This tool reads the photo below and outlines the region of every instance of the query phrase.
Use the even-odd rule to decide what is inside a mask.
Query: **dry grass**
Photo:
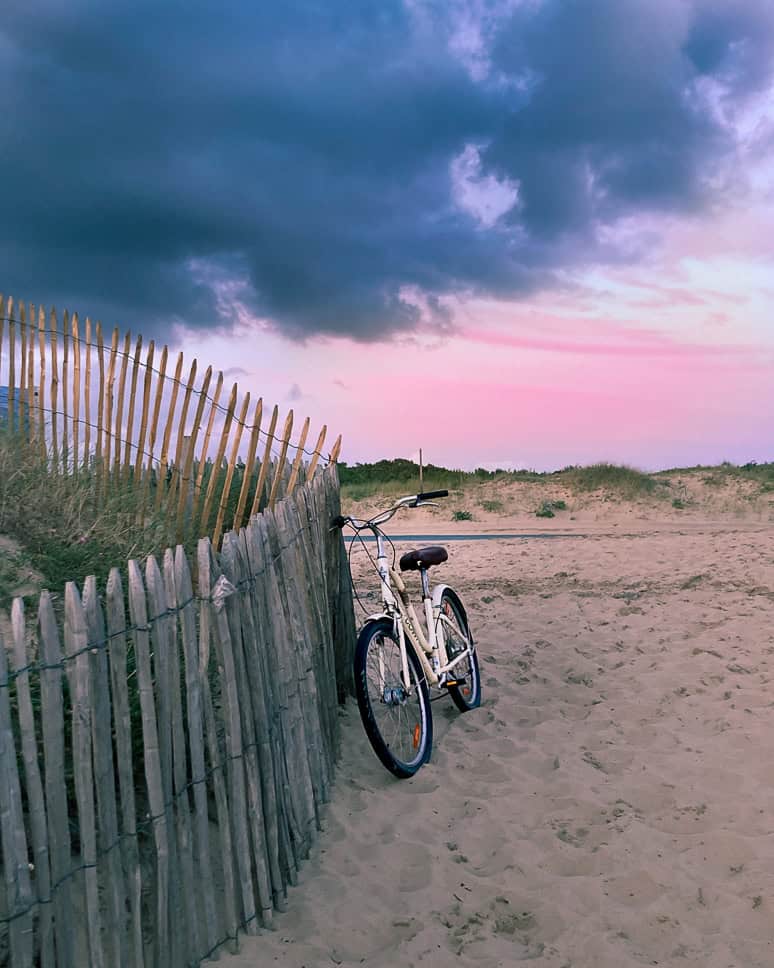
[[[138,513],[139,494],[131,484],[124,486],[111,485],[100,493],[97,475],[86,470],[72,476],[52,473],[48,461],[39,453],[10,435],[4,433],[0,438],[0,534],[13,540],[1,555],[0,576],[0,607],[6,607],[21,583],[34,572],[40,585],[58,593],[69,580],[83,581],[88,575],[95,575],[103,583],[111,567],[124,564],[129,558],[142,558],[174,542],[174,524],[163,511]]]

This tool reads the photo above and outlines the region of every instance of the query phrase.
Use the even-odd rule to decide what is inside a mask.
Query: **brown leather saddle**
[[[418,570],[428,568],[434,565],[440,564],[448,559],[448,554],[445,548],[440,546],[429,546],[423,548],[412,550],[401,556],[400,561],[400,571]]]

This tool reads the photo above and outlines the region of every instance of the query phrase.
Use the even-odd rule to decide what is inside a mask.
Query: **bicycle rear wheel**
[[[447,653],[450,660],[461,651],[467,648],[467,643],[472,641],[466,613],[460,599],[452,589],[446,587],[441,596],[441,613],[451,624],[451,628],[446,622],[442,623],[446,642]],[[460,684],[447,687],[453,701],[460,711],[465,712],[479,706],[481,701],[481,684],[478,657],[474,651],[455,666],[452,673]]]
[[[370,743],[383,765],[398,778],[410,778],[430,758],[432,743],[432,721],[428,688],[422,667],[411,646],[407,645],[409,689],[403,684],[400,646],[390,619],[381,619],[367,624],[359,635],[355,655],[355,676],[356,694],[361,718]]]

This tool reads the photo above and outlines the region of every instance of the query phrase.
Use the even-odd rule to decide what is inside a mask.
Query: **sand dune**
[[[446,699],[435,704],[436,738],[433,760],[411,781],[394,781],[379,765],[364,737],[354,704],[343,712],[344,752],[322,837],[274,931],[243,941],[241,954],[222,960],[231,967],[276,964],[287,966],[507,966],[524,960],[546,968],[653,965],[753,968],[774,965],[774,768],[769,761],[774,732],[774,528],[752,524],[730,529],[698,524],[688,534],[650,528],[639,534],[453,544],[442,574],[464,594],[479,641],[485,698],[481,709],[461,717]]]

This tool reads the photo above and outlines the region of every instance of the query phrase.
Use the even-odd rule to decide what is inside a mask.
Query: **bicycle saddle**
[[[400,563],[400,571],[418,570],[440,564],[448,559],[448,554],[446,549],[440,546],[430,546],[410,551],[401,556]]]

